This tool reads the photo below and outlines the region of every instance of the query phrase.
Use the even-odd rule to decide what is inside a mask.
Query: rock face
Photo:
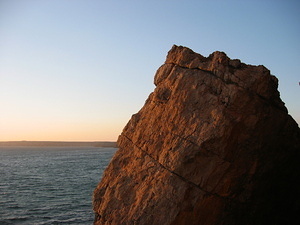
[[[118,140],[119,149],[111,161],[94,193],[95,224],[108,225],[222,225],[298,224],[299,206],[299,172],[300,132],[297,123],[289,116],[277,90],[277,79],[263,66],[246,65],[238,60],[232,60],[222,52],[215,52],[206,58],[185,47],[174,46],[169,52],[165,64],[160,67],[155,76],[155,90],[150,95],[142,109],[130,119]]]

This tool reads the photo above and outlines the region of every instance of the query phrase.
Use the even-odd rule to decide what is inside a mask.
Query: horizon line
[[[76,140],[72,141],[58,140],[12,140],[14,141],[10,140],[8,141],[6,140],[0,140],[0,142],[116,142],[116,139],[115,141],[111,140],[101,140],[97,141],[99,140],[95,141],[82,141]]]

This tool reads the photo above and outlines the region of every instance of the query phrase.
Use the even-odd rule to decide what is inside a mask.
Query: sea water
[[[105,169],[116,150],[115,148],[75,147],[0,147],[0,224],[34,224],[38,225],[55,224],[93,224],[94,214],[92,208],[92,194]]]

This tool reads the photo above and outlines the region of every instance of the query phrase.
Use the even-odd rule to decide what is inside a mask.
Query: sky
[[[237,58],[246,64],[265,65],[279,80],[279,89],[281,97],[293,118],[300,124],[300,47],[299,43],[300,31],[300,2],[296,0],[246,0],[242,1],[224,0],[199,0],[195,1],[163,0],[129,0],[125,1],[77,0],[0,0],[0,141],[116,141],[123,128],[133,114],[139,111],[150,93],[154,90],[153,78],[158,67],[164,63],[167,53],[174,44],[186,46],[206,57],[214,51],[224,51],[232,59]]]

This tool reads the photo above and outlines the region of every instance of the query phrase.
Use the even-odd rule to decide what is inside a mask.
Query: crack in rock
[[[124,137],[141,151],[162,168],[172,174],[176,176],[183,181],[196,188],[206,193],[206,195],[211,195],[224,199],[230,199],[230,197],[228,196],[222,196],[215,193],[212,193],[204,189],[198,185],[182,176],[175,172],[171,170],[162,164],[153,157],[148,153],[140,147],[133,142],[130,138],[123,134],[120,135]]]

